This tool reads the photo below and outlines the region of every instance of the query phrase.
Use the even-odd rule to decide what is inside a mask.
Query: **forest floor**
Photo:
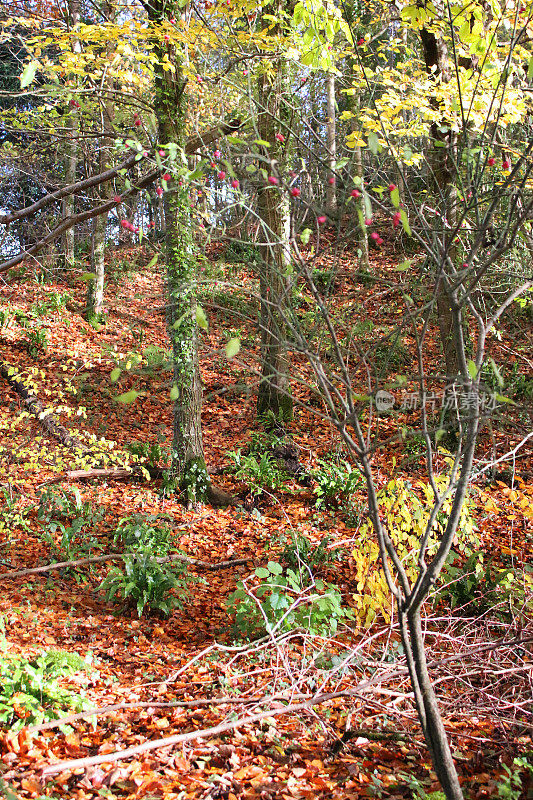
[[[88,658],[84,670],[59,678],[54,690],[82,694],[88,708],[119,706],[94,717],[77,718],[70,727],[30,729],[22,682],[13,698],[0,697],[0,721],[3,725],[0,776],[20,798],[242,798],[424,798],[439,789],[413,709],[395,623],[379,615],[371,625],[341,625],[334,636],[301,633],[256,645],[237,638],[226,604],[237,583],[279,556],[296,532],[317,546],[325,535],[331,557],[322,568],[322,578],[337,585],[347,607],[355,605],[358,537],[365,520],[364,492],[358,487],[348,504],[317,509],[312,483],[292,479],[252,501],[247,486],[230,472],[227,452],[246,447],[256,426],[253,370],[257,355],[253,275],[245,265],[207,264],[202,302],[210,328],[201,334],[204,445],[215,482],[238,498],[236,505],[222,510],[201,506],[189,509],[172,496],[162,496],[160,479],[68,479],[65,471],[88,466],[46,432],[3,378],[0,405],[3,511],[0,614],[0,668],[13,670],[14,657],[33,661],[43,651],[65,650]],[[523,607],[531,587],[524,570],[531,558],[533,510],[532,462],[525,457],[475,481],[469,501],[481,548],[487,553],[475,603],[461,613],[440,602],[427,606],[428,651],[459,773],[468,799],[529,796],[533,758],[531,715],[531,617]],[[78,437],[105,437],[107,457],[135,441],[168,448],[172,433],[171,373],[164,368],[168,355],[163,286],[155,268],[121,269],[113,262],[117,274],[106,290],[107,323],[96,330],[82,318],[86,286],[82,279],[54,284],[15,280],[0,289],[1,360],[29,379],[39,399]],[[188,571],[202,580],[192,584],[183,606],[167,618],[120,611],[104,598],[99,584],[111,565],[104,563],[12,578],[10,572],[117,550],[114,538],[120,519],[136,514],[162,516],[171,527],[174,546],[190,557],[212,565],[233,559],[245,562],[212,571],[191,564]],[[371,339],[392,329],[401,313],[401,297],[387,282],[407,280],[392,256],[374,252],[371,278],[355,274],[351,253],[334,254],[341,273],[328,273],[334,256],[326,249],[317,268],[334,293],[338,323]],[[525,390],[531,380],[531,327],[525,318],[508,317],[489,353],[522,392],[482,435],[477,460],[514,449],[532,420]],[[298,404],[290,432],[305,470],[314,468],[319,458],[341,449],[337,433],[314,400],[305,363],[295,355],[293,392]],[[415,482],[423,475],[424,459],[419,442],[397,437],[376,453],[374,467],[380,487],[393,478]],[[113,753],[151,741],[207,728],[227,723],[228,730],[132,754],[127,760],[113,760]],[[75,766],[43,778],[43,770],[60,761],[102,756],[101,763]],[[380,435],[384,438],[413,421],[406,415],[382,418]],[[414,355],[408,332],[393,371],[408,370]],[[327,691],[337,695],[318,705],[287,712],[286,707]],[[122,263],[146,264],[151,256],[140,248],[121,255]],[[313,297],[301,290],[302,315],[312,327]],[[240,339],[239,355],[228,360],[223,345],[234,336]],[[73,517],[84,503],[85,528],[72,532]],[[429,344],[428,357],[438,363],[439,347],[435,337]],[[115,402],[133,390],[138,393],[135,403]],[[262,720],[235,721],[264,711]],[[59,716],[76,712],[64,702]],[[480,602],[485,594],[499,610]],[[502,784],[516,794],[499,794]],[[507,770],[521,780],[513,786]],[[48,677],[37,669],[37,681]]]

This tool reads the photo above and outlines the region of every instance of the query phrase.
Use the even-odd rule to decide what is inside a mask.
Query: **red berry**
[[[488,166],[494,166],[496,162],[496,160],[494,157],[490,157],[487,162]]]
[[[164,41],[169,42],[170,40],[170,36],[167,34],[165,34],[163,38],[164,38]]]
[[[502,169],[505,170],[510,170],[511,168],[511,163],[509,159],[505,159],[502,163]]]
[[[325,223],[327,219],[326,216],[322,216],[324,215],[317,217],[317,220],[318,224],[323,224]]]
[[[164,173],[162,176],[162,180],[167,181],[167,182],[171,180],[171,175],[168,173]]]
[[[224,179],[226,175],[225,171],[221,170],[222,171],[219,171],[217,175],[218,179],[222,180]]]
[[[357,42],[357,46],[360,46],[364,44],[365,42],[365,41],[364,37],[361,37]]]
[[[275,138],[279,141],[283,143],[285,140],[285,138],[283,134],[281,133],[276,133],[275,136]]]
[[[388,187],[389,192],[392,192],[397,188],[395,184],[391,183]]]
[[[467,267],[469,266],[467,262],[463,262],[462,267],[465,269],[469,268]]]
[[[371,219],[373,218],[366,218],[364,221],[365,225],[368,226],[372,225],[373,220]]]
[[[279,183],[279,179],[276,177],[272,175],[268,177],[268,182],[273,185],[278,185]]]
[[[378,233],[374,231],[370,235],[372,239],[376,241],[380,238]]]
[[[218,149],[214,151],[213,156],[214,159],[218,159],[221,157],[221,153]]]
[[[142,124],[140,119],[135,119],[134,124],[134,125],[138,127]]]
[[[163,194],[163,189],[161,187],[157,187],[156,192],[159,197],[161,197]]]
[[[237,189],[239,186],[239,182],[237,179],[233,179],[231,182],[231,184],[232,188]]]
[[[332,176],[328,179],[328,183],[333,186],[334,184],[335,186],[335,178],[336,177]]]
[[[350,194],[352,195],[350,196],[356,199],[360,197],[361,196],[361,192],[359,190],[355,189],[353,189]]]
[[[401,216],[400,212],[396,212],[393,216],[393,226],[396,227],[398,226],[401,220]]]
[[[296,187],[292,187],[291,190],[291,195],[294,197],[299,197],[301,193],[301,192],[300,188]]]
[[[213,160],[210,164],[211,168],[216,168],[217,165],[216,164]]]
[[[378,245],[382,245],[384,242],[384,240],[380,237],[376,240],[376,244]]]

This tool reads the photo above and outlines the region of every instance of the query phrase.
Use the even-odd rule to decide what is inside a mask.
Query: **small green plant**
[[[284,569],[278,562],[270,561],[266,567],[260,567],[255,570],[255,575],[260,581],[253,591],[247,590],[242,582],[238,583],[236,591],[232,593],[228,599],[228,610],[235,616],[235,628],[246,638],[255,638],[266,632],[278,632],[301,628],[315,635],[335,635],[340,621],[346,621],[352,619],[352,611],[342,606],[342,598],[337,586],[331,584],[327,584],[320,580],[314,581],[308,572],[303,570],[299,573],[289,568]]]
[[[386,374],[404,366],[410,363],[411,357],[407,348],[400,342],[397,335],[395,338],[377,345],[369,354],[370,358],[374,365],[376,372]]]
[[[53,291],[46,294],[44,298],[34,303],[31,308],[31,313],[37,317],[45,317],[64,308],[70,299],[69,293],[60,293]]]
[[[47,352],[49,343],[47,335],[45,330],[38,328],[29,329],[24,327],[24,334],[26,338],[28,352],[31,357],[35,359]]]
[[[329,537],[323,536],[317,545],[313,544],[308,538],[299,533],[294,533],[289,540],[284,536],[279,542],[286,545],[280,554],[280,560],[283,565],[294,570],[301,570],[302,565],[313,573],[323,567],[331,564],[336,560],[337,556],[336,551],[328,548],[329,541]]]
[[[240,263],[246,265],[255,265],[261,263],[261,253],[260,248],[255,245],[251,242],[235,240],[231,240],[225,249],[224,258],[228,263]]]
[[[174,608],[183,609],[183,601],[187,595],[188,584],[192,581],[187,575],[186,566],[178,562],[171,567],[158,561],[153,548],[146,544],[134,554],[129,554],[124,557],[124,568],[114,567],[110,570],[100,587],[107,601],[111,600],[122,604],[124,608],[135,608],[139,618],[146,610],[168,616]]]
[[[95,511],[90,501],[83,501],[77,488],[73,489],[72,495],[52,487],[44,491],[40,496],[37,511],[37,519],[44,524],[37,535],[48,545],[52,554],[61,560],[69,561],[88,554],[95,548],[96,544],[91,534],[90,529],[103,518],[100,511]]]
[[[136,551],[151,548],[156,555],[167,555],[173,546],[172,537],[172,531],[168,525],[161,523],[160,518],[154,515],[147,515],[137,514],[121,519],[114,537],[114,543],[121,542],[127,551]]]
[[[317,508],[323,508],[329,505],[343,505],[351,494],[363,487],[363,481],[361,473],[358,469],[352,467],[346,460],[331,458],[317,460],[317,467],[311,473],[316,483],[314,490]]]
[[[15,314],[10,309],[6,308],[0,308],[0,330],[8,327],[10,323],[14,318]]]
[[[533,751],[522,757],[518,757],[513,760],[513,768],[503,765],[506,773],[498,785],[498,797],[504,800],[519,800],[524,796],[523,792],[525,788],[523,781],[523,773],[529,785],[533,782]]]
[[[164,460],[167,464],[170,460],[170,452],[168,448],[164,447],[158,442],[152,443],[150,444],[146,442],[133,442],[125,447],[131,453],[139,458],[147,461],[149,465],[154,467],[157,466],[160,461]]]
[[[29,526],[27,518],[31,508],[30,506],[23,507],[20,502],[20,496],[13,492],[10,483],[8,486],[1,487],[0,500],[0,535],[3,539],[2,546],[7,541],[4,537],[9,536],[14,528],[20,528],[23,530],[29,530]]]
[[[265,489],[274,490],[281,488],[287,482],[287,477],[283,471],[278,467],[270,453],[266,452],[259,456],[254,454],[246,455],[240,449],[228,453],[228,458],[233,462],[235,470],[235,476],[247,484],[252,495],[257,496],[261,495]]]
[[[468,607],[468,614],[474,609],[480,614],[494,608],[498,617],[506,619],[509,615],[523,609],[533,612],[533,567],[525,565],[523,571],[511,566],[499,566],[495,564],[495,556],[485,563],[483,551],[472,552],[466,560],[457,552],[451,551],[448,561],[440,577],[441,589],[435,594],[435,602],[443,601],[450,604],[451,608],[461,608]],[[500,560],[504,557],[499,555]]]
[[[81,711],[87,706],[83,697],[61,688],[57,679],[88,670],[90,660],[83,660],[78,654],[54,650],[44,652],[31,660],[21,657],[2,654],[0,658],[0,724],[4,727],[16,729],[29,724],[37,724],[57,718],[67,710]]]

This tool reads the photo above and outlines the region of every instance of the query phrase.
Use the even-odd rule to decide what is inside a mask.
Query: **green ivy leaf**
[[[237,337],[232,337],[227,343],[225,347],[226,356],[229,359],[233,358],[240,350],[240,339]]]
[[[269,561],[267,565],[268,569],[272,574],[277,575],[282,574],[283,570],[282,566],[277,562]]]
[[[196,306],[195,315],[196,322],[199,327],[206,331],[208,330],[208,322],[203,308],[199,305]]]
[[[473,381],[477,378],[478,370],[474,361],[473,360],[469,360],[467,364],[467,366],[468,372]]]
[[[147,266],[148,270],[149,269],[156,265],[158,261],[159,255],[160,254],[156,254],[150,261]]]
[[[175,401],[178,399],[179,395],[179,391],[178,387],[175,383],[171,388],[170,393],[170,397],[171,401]]]
[[[367,142],[369,148],[374,155],[377,155],[381,148],[380,147],[379,138],[375,132],[371,132],[368,136]]]
[[[112,383],[116,383],[121,373],[121,369],[117,367],[111,371],[110,375],[110,379]]]
[[[139,395],[137,391],[132,389],[132,390],[115,397],[114,400],[121,403],[126,404],[131,404],[136,400]]]
[[[269,578],[270,574],[269,570],[263,567],[257,567],[255,571],[255,575],[259,578],[264,579]]]
[[[399,191],[397,187],[390,193],[390,198],[392,203],[395,208],[399,208],[400,200]]]
[[[37,70],[39,66],[39,61],[33,60],[26,65],[20,77],[20,88],[23,89],[30,85],[33,81],[35,77]]]
[[[307,228],[305,228],[300,234],[300,239],[302,243],[302,244],[307,245],[309,241],[312,231],[311,229]]]
[[[404,209],[400,209],[400,218],[405,232],[408,236],[412,235],[407,214]]]

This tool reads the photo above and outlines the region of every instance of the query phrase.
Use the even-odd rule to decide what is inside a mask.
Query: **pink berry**
[[[202,84],[203,80],[202,76],[197,76],[197,82]]]
[[[225,171],[221,170],[222,171],[219,171],[217,175],[218,179],[222,180],[224,179],[226,175]]]
[[[218,149],[214,151],[213,156],[214,159],[218,159],[221,157],[221,153]]]
[[[156,195],[157,193],[158,197],[161,197],[163,194],[163,189],[161,187],[157,187],[156,191]]]
[[[335,186],[335,178],[336,177],[332,176],[328,179],[328,183],[333,186],[334,184]]]
[[[496,162],[496,160],[494,157],[490,157],[487,162],[488,166],[494,166]]]
[[[401,220],[401,216],[400,212],[396,212],[393,216],[393,226],[396,228],[399,224]]]
[[[232,188],[237,189],[239,186],[239,182],[237,179],[233,179],[231,182],[231,184]]]
[[[376,244],[378,245],[382,245],[384,242],[384,240],[380,237],[376,240]]]
[[[126,229],[128,229],[130,224],[127,220],[121,220],[121,226]]]
[[[165,42],[169,42],[170,40],[170,36],[167,34],[165,34],[164,37],[163,36]]]
[[[372,239],[376,241],[380,238],[378,233],[374,231],[370,235]]]
[[[217,165],[216,164],[213,160],[210,164],[211,168],[216,168]]]
[[[290,192],[293,197],[299,197],[301,193],[301,192],[300,188],[296,187],[292,187]]]
[[[113,198],[113,201],[116,203],[121,203],[121,197],[119,195],[115,195]]]
[[[272,175],[268,177],[268,182],[273,185],[278,185],[279,183],[279,179],[275,176]]]
[[[463,262],[462,267],[465,269],[469,268],[467,267],[469,266],[467,262]]]
[[[366,218],[364,221],[365,225],[368,226],[372,225],[373,220],[371,219],[373,218]]]
[[[395,184],[391,183],[388,187],[389,192],[392,192],[397,188]]]
[[[135,119],[134,124],[134,125],[138,127],[142,124],[140,119]]]
[[[248,70],[246,69],[245,68],[242,72],[243,75],[246,76],[248,75]]]
[[[327,218],[325,218],[327,217],[322,215],[322,216],[317,217],[317,220],[318,224],[323,224],[325,223]]]
[[[283,134],[281,133],[277,133],[276,132],[275,137],[279,142],[283,143],[285,140],[285,138]]]
[[[502,162],[502,169],[505,170],[510,170],[511,168],[511,164],[510,160],[506,159]]]
[[[164,173],[162,177],[163,180],[168,182],[169,181],[171,180],[171,175],[168,173]]]
[[[361,192],[359,190],[355,189],[353,189],[350,194],[352,195],[350,196],[356,199],[360,197],[361,196]]]

